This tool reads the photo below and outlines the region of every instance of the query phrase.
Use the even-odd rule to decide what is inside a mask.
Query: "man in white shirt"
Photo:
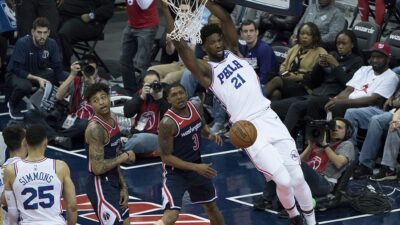
[[[389,68],[389,64],[391,55],[391,51],[390,46],[380,42],[376,42],[370,50],[371,54],[370,59],[370,66],[364,66],[357,70],[351,80],[347,83],[347,87],[336,96],[330,99],[312,99],[307,110],[307,114],[314,119],[321,119],[326,118],[326,112],[332,112],[332,117],[343,117],[347,109],[353,108],[372,107],[375,109],[381,108],[384,102],[395,92],[399,79],[397,75]],[[349,117],[348,120],[352,121]],[[352,124],[356,126],[358,124]]]

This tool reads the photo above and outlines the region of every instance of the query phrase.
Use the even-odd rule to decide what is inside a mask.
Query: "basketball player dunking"
[[[99,82],[88,87],[85,92],[85,98],[93,108],[95,114],[90,120],[85,132],[85,138],[87,145],[89,176],[86,183],[87,195],[92,205],[99,220],[102,225],[126,225],[130,224],[128,202],[129,198],[127,185],[119,167],[122,162],[132,162],[136,159],[133,151],[127,151],[117,156],[118,151],[122,148],[120,139],[121,135],[117,122],[110,110],[111,103],[109,93],[109,87],[105,84]]]
[[[270,107],[270,101],[263,96],[257,75],[252,67],[243,59],[237,56],[238,50],[238,39],[236,30],[229,14],[221,7],[209,0],[206,5],[213,15],[217,16],[221,21],[221,28],[215,25],[205,25],[201,30],[201,37],[203,45],[203,49],[209,57],[209,63],[196,59],[193,50],[188,47],[184,40],[174,41],[175,46],[184,63],[203,87],[207,88],[212,91],[226,109],[232,123],[241,120],[251,121],[256,127],[258,136],[254,144],[245,150],[256,168],[263,173],[267,180],[273,179],[277,186],[277,195],[288,213],[292,224],[303,224],[303,220],[295,204],[295,197],[298,202],[308,225],[316,225],[310,188],[305,181],[300,165],[300,159],[294,141],[286,128],[277,115]],[[174,22],[166,4],[163,3],[163,11],[167,21],[167,32],[170,33],[174,27]]]
[[[167,99],[172,106],[164,115],[159,127],[159,143],[161,156],[163,163],[163,185],[162,189],[164,212],[163,217],[154,225],[171,225],[175,223],[178,217],[182,204],[182,199],[185,192],[188,192],[193,203],[203,204],[202,205],[209,218],[212,225],[224,225],[224,219],[217,206],[215,201],[217,197],[211,178],[216,176],[217,172],[208,164],[202,163],[201,154],[201,135],[220,145],[222,144],[222,140],[220,136],[211,134],[198,109],[192,103],[187,101],[188,97],[184,87],[179,84],[174,84],[166,89]]]
[[[26,130],[25,142],[28,149],[28,155],[27,157],[7,166],[4,172],[5,180],[5,197],[7,202],[10,224],[19,224],[64,225],[66,222],[62,215],[61,198],[63,196],[67,214],[67,225],[75,225],[77,221],[77,214],[75,188],[70,176],[70,171],[68,166],[64,161],[47,158],[44,155],[47,145],[46,129],[43,126],[35,124]]]

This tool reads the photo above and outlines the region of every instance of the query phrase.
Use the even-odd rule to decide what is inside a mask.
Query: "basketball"
[[[239,148],[245,148],[249,147],[254,144],[255,141],[257,137],[257,132],[256,128],[250,121],[244,120],[240,120],[236,122],[235,122],[231,128],[230,131],[230,137],[231,143],[235,146]]]

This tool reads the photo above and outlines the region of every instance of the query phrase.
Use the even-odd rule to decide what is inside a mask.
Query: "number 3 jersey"
[[[229,51],[225,49],[224,58],[221,62],[208,62],[213,70],[212,79],[212,83],[209,89],[213,92],[230,116],[230,121],[235,122],[241,119],[245,119],[269,107],[270,101],[266,98],[264,96],[262,92],[258,76],[251,65],[245,60],[240,58]]]
[[[57,225],[66,224],[65,220],[61,214],[62,210],[60,201],[62,193],[62,184],[57,175],[56,174],[56,160],[47,158],[41,159],[43,160],[33,162],[24,160],[19,161],[14,164],[14,168],[16,176],[15,180],[13,184],[13,189],[17,204],[17,207],[20,213],[21,225],[35,224],[48,225]]]
[[[202,127],[202,122],[201,117],[194,105],[188,101],[187,103],[190,113],[189,117],[183,117],[177,114],[170,109],[166,112],[164,116],[168,116],[170,118],[176,123],[177,129],[177,133],[174,138],[173,145],[173,155],[185,161],[190,162],[197,163],[201,163],[200,142],[201,133]],[[167,169],[174,169],[169,166],[162,165]]]

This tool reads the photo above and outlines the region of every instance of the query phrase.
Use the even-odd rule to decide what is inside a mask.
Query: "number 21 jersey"
[[[56,160],[47,158],[41,159],[43,160],[33,162],[24,160],[19,161],[14,164],[14,168],[16,176],[15,180],[13,184],[13,189],[21,219],[20,224],[23,225],[33,224],[50,225],[62,225],[66,224],[65,220],[61,214],[62,210],[60,201],[62,192],[62,184],[57,175],[56,174]]]
[[[263,95],[258,77],[252,66],[250,66],[246,60],[240,58],[229,51],[225,49],[224,58],[221,62],[209,62],[213,72],[212,77],[212,83],[209,89],[213,92],[230,116],[230,120],[233,122],[244,119],[269,107],[270,101],[266,98]]]

